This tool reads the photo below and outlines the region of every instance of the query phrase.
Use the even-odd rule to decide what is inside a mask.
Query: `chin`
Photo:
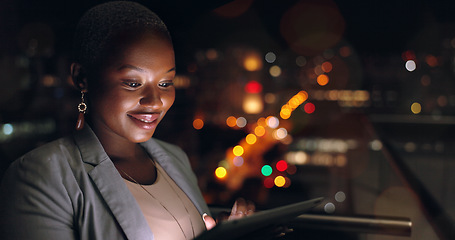
[[[134,135],[129,138],[130,140],[131,141],[135,143],[140,143],[148,141],[151,137],[152,138],[154,131],[150,133],[139,133]]]

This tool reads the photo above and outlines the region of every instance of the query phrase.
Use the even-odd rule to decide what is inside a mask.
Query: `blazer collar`
[[[87,123],[83,129],[74,133],[75,142],[79,148],[83,162],[85,163],[87,172],[98,189],[128,239],[153,239],[153,235],[136,201],[132,195],[112,162],[104,150],[98,139]]]

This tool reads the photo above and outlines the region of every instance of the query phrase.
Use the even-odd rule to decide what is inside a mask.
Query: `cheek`
[[[165,105],[166,111],[172,106],[175,100],[175,90],[174,90],[164,94],[163,94],[161,98],[164,105]]]

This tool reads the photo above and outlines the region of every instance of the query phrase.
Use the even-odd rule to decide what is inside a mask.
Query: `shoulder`
[[[22,163],[26,162],[31,161],[36,164],[42,164],[51,161],[60,161],[69,157],[73,156],[77,151],[77,147],[72,137],[68,136],[63,138],[58,139],[43,145],[27,153],[14,162],[22,162]]]
[[[18,175],[22,177],[37,177],[41,175],[49,177],[63,174],[67,169],[70,170],[71,161],[78,158],[78,151],[73,139],[70,136],[58,139],[43,145],[29,152],[12,162],[4,176],[11,175]]]

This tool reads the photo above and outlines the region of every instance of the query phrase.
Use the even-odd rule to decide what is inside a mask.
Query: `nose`
[[[142,106],[150,108],[157,109],[161,108],[163,105],[163,103],[159,89],[157,89],[153,87],[147,87],[149,88],[145,89],[143,93],[139,102]]]

